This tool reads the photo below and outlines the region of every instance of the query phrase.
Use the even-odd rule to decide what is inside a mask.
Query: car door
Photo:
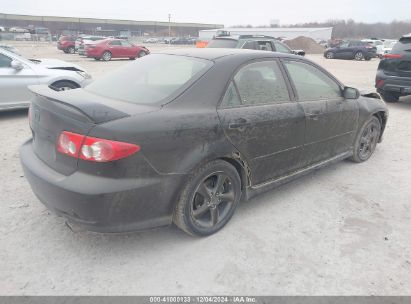
[[[0,108],[3,108],[19,106],[27,106],[32,96],[32,95],[27,88],[27,85],[38,84],[38,78],[34,71],[26,64],[0,52],[0,93],[1,91],[0,100]],[[13,60],[21,63],[22,69],[13,68],[11,64]]]
[[[112,40],[114,41],[110,41],[108,45],[109,45],[109,51],[111,52],[112,56],[112,58],[119,58],[124,56],[123,53],[123,49],[121,43],[121,41],[117,40]]]
[[[335,58],[339,58],[341,59],[348,58],[352,52],[351,50],[350,52],[350,42],[345,42],[336,48],[335,54]]]
[[[123,56],[128,57],[137,57],[137,54],[135,50],[135,46],[133,45],[129,42],[125,40],[122,40],[121,43],[123,50]]]
[[[348,151],[352,148],[355,132],[357,128],[359,112],[357,100],[346,100],[343,96],[343,91],[341,86],[333,77],[317,66],[313,64],[296,60],[287,59],[282,61],[289,76],[299,104],[303,107],[306,119],[306,127],[304,147],[304,161],[305,165],[309,165],[323,161]]]
[[[228,138],[246,160],[250,168],[252,185],[257,185],[284,175],[298,169],[304,140],[305,116],[303,108],[290,97],[290,89],[278,62],[274,60],[265,60],[250,63],[242,67],[235,75],[230,83],[219,108],[218,112],[224,132]]]

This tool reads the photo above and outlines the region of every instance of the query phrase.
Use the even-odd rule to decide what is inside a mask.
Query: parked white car
[[[20,33],[25,33],[30,31],[28,30],[23,28],[17,27],[11,27],[9,30],[9,32]]]
[[[0,111],[10,110],[24,108],[29,106],[32,95],[27,87],[30,85],[45,84],[58,91],[63,90],[73,89],[86,86],[91,80],[91,76],[80,67],[60,60],[48,59],[30,60],[1,48],[0,49]]]
[[[384,42],[384,54],[388,54],[391,53],[393,46],[399,41],[397,40],[386,39]]]
[[[20,55],[19,51],[14,47],[9,45],[4,44],[0,44],[0,48],[1,48],[16,54],[19,55]]]
[[[370,44],[375,47],[376,47],[377,51],[376,52],[377,56],[381,58],[383,56],[384,52],[384,46],[383,41],[379,40],[367,39],[363,39],[362,42],[366,42]]]

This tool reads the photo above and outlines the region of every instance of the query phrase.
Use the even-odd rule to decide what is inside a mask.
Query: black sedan
[[[188,49],[146,56],[111,73],[82,89],[57,92],[43,86],[30,87],[35,94],[29,113],[29,120],[33,138],[22,145],[20,152],[25,175],[37,197],[49,208],[70,221],[95,231],[118,232],[174,224],[190,234],[203,236],[215,233],[229,221],[241,199],[245,200],[328,164],[348,158],[356,162],[366,161],[373,153],[382,136],[387,120],[387,108],[382,100],[362,97],[356,89],[344,86],[333,76],[316,64],[299,56],[259,51],[231,49]]]
[[[344,42],[338,46],[331,48],[327,49],[324,53],[324,57],[328,59],[354,59],[358,61],[365,60],[370,60],[373,58],[377,57],[377,48],[369,43],[367,42],[354,40],[350,41]]]

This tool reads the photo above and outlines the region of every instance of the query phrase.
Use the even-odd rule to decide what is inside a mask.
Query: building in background
[[[26,29],[30,27],[40,27],[48,29],[52,35],[60,35],[64,33],[89,34],[98,34],[109,33],[116,36],[126,32],[133,36],[141,36],[145,35],[158,36],[168,36],[170,26],[172,36],[197,36],[199,31],[206,29],[222,28],[225,25],[219,24],[187,23],[173,22],[145,21],[108,19],[86,18],[48,16],[21,15],[0,13],[0,27],[7,29],[15,27]]]
[[[327,41],[331,38],[333,27],[321,28],[284,28],[278,27],[280,28],[223,28],[217,29],[199,30],[199,39],[203,41],[211,40],[219,32],[228,32],[232,35],[262,35],[289,40],[301,36],[308,37],[318,41],[324,40]]]

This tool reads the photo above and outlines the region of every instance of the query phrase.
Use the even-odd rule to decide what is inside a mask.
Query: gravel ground
[[[64,220],[49,213],[33,194],[20,168],[18,147],[30,134],[25,111],[0,113],[1,174],[0,179],[0,295],[113,295],[192,294],[307,295],[411,295],[411,159],[411,130],[409,123],[411,112],[411,99],[404,99],[398,104],[389,104],[390,115],[383,143],[379,145],[373,157],[364,164],[356,164],[346,161],[328,167],[242,204],[231,221],[221,232],[207,238],[193,238],[173,227],[135,233],[108,235],[67,228]],[[326,60],[320,56],[307,56],[328,69],[346,84],[363,89],[372,89],[378,60],[359,62],[340,60]],[[18,43],[17,46],[25,56],[59,58],[79,64],[88,70],[95,78],[129,61],[98,62],[75,55],[68,55],[47,44]],[[165,47],[153,45],[152,51]]]

